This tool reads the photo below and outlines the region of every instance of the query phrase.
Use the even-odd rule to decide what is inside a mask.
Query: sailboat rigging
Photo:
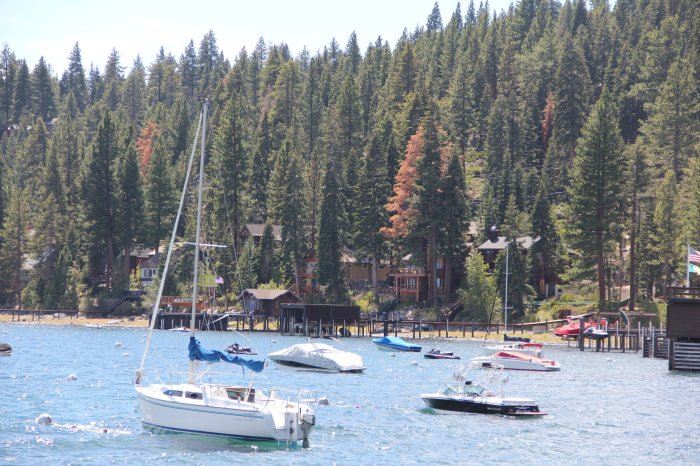
[[[203,348],[196,336],[196,315],[198,291],[199,261],[200,247],[212,246],[201,244],[201,217],[204,180],[205,138],[209,103],[207,99],[203,105],[188,165],[178,211],[173,228],[158,293],[154,305],[144,352],[136,376],[135,387],[140,403],[143,424],[148,427],[170,431],[220,436],[254,440],[273,440],[294,443],[302,441],[302,447],[308,447],[308,435],[315,422],[315,413],[309,405],[301,401],[301,397],[296,401],[277,398],[277,390],[273,390],[268,394],[250,384],[245,387],[225,384],[204,383],[198,375],[199,362],[215,363],[225,362],[239,365],[256,373],[263,371],[264,362],[248,359],[221,351]],[[153,336],[161,299],[175,241],[179,221],[183,211],[198,139],[200,143],[199,171],[197,197],[197,207],[190,335],[188,347],[189,363],[187,383],[152,383],[146,386],[141,383],[145,375],[145,364]]]

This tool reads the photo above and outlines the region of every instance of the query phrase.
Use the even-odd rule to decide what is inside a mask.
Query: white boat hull
[[[537,361],[533,361],[507,358],[501,358],[490,356],[484,356],[471,359],[471,362],[477,364],[478,366],[487,368],[494,364],[502,365],[504,369],[509,370],[538,371],[557,371],[561,369],[560,365],[556,361],[551,361],[551,363],[542,363]]]
[[[226,386],[200,386],[184,384],[171,386],[155,384],[147,387],[136,386],[136,390],[140,399],[143,424],[150,427],[179,432],[230,437],[252,440],[270,440],[292,442],[308,439],[308,433],[315,422],[314,411],[304,404],[268,397],[260,397],[252,402],[231,398],[226,392]],[[168,391],[177,393],[181,392],[186,396],[168,395]],[[202,398],[189,398],[188,393],[195,397],[198,392]]]

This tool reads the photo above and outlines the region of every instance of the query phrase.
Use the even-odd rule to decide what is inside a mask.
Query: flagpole
[[[686,272],[686,287],[689,288],[690,286],[690,278],[689,280],[690,274],[690,263],[689,259],[690,251],[690,246],[688,243],[687,248],[687,253]]]

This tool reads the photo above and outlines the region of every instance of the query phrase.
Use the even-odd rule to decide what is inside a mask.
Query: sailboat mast
[[[199,175],[198,184],[196,227],[194,265],[194,272],[192,294],[191,321],[190,327],[193,334],[196,326],[196,312],[198,293],[199,256],[201,239],[201,215],[203,200],[204,164],[205,158],[205,147],[206,131],[208,108],[208,98],[204,104],[203,109],[202,130]]]
[[[201,215],[203,199],[203,193],[204,171],[206,132],[207,118],[209,102],[207,98],[204,104],[202,112],[202,128],[200,152],[200,161],[198,187],[195,246],[194,259],[194,272],[192,292],[191,320],[190,327],[191,331],[190,335],[194,337],[196,325],[196,314],[198,291],[199,255],[201,239]],[[194,383],[196,365],[196,361],[190,360],[188,375],[188,379],[189,383]]]
[[[144,368],[146,358],[149,352],[150,344],[153,332],[157,319],[165,284],[165,278],[169,270],[169,266],[175,241],[177,234],[177,229],[183,210],[194,158],[196,151],[196,147],[200,132],[203,116],[201,111],[192,149],[187,166],[187,169],[182,191],[176,219],[173,227],[163,270],[161,274],[159,287],[156,299],[153,308],[145,348],[137,374],[137,379],[136,384],[140,383],[141,375]]]
[[[509,243],[507,240],[505,245],[506,251],[506,256],[505,279],[505,283],[504,304],[504,335],[507,331],[508,319],[508,293],[509,259]]]

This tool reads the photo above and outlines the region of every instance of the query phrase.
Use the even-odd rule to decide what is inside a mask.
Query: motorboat
[[[422,350],[422,346],[407,342],[400,337],[390,336],[386,336],[381,338],[372,339],[372,342],[376,344],[381,350],[394,351],[415,352],[419,352]]]
[[[442,351],[438,348],[434,348],[436,349],[432,349],[424,354],[424,358],[431,359],[460,359],[460,357],[453,354],[453,352]]]
[[[12,348],[10,344],[4,342],[0,342],[0,356],[7,356],[11,355],[12,351]]]
[[[525,398],[504,397],[502,390],[503,385],[508,381],[508,376],[504,374],[502,365],[494,364],[488,368],[488,372],[479,370],[474,364],[469,364],[455,372],[444,388],[436,393],[423,394],[419,395],[429,409],[439,414],[456,414],[460,413],[479,414],[497,414],[511,416],[522,416],[537,417],[545,415],[534,400]],[[498,385],[498,389],[494,390],[487,388],[485,381]]]
[[[567,319],[567,323],[559,327],[554,330],[554,334],[561,337],[571,337],[578,336],[581,330],[581,322],[583,322],[583,328],[584,332],[588,328],[597,326],[595,322],[589,320],[585,320],[584,316],[568,316]]]
[[[538,343],[510,342],[497,345],[491,345],[483,347],[483,355],[491,355],[500,351],[515,351],[528,354],[533,354],[538,357],[542,357],[543,345]]]
[[[485,368],[490,368],[494,365],[503,366],[504,369],[509,370],[542,371],[556,371],[561,369],[560,365],[557,361],[546,359],[530,354],[514,351],[498,351],[493,354],[472,358],[471,361],[480,367]]]
[[[321,343],[309,342],[305,343],[296,344],[290,347],[268,354],[269,359],[283,365],[327,371],[350,372],[363,372],[365,368],[362,357],[354,353],[340,350],[327,344]]]
[[[225,350],[228,353],[233,354],[256,355],[258,353],[254,351],[249,347],[240,346],[237,342],[226,347]]]
[[[584,337],[599,340],[608,337],[609,333],[605,329],[593,327],[592,326],[585,329],[583,333]]]
[[[200,253],[203,248],[219,246],[203,243],[201,235],[207,117],[209,104],[207,99],[203,105],[192,151],[187,166],[179,206],[172,231],[158,291],[153,308],[144,351],[134,382],[136,395],[140,401],[141,422],[144,426],[156,431],[166,431],[251,440],[283,442],[291,446],[301,441],[304,448],[309,446],[309,434],[315,423],[315,411],[304,399],[302,393],[277,395],[277,388],[266,392],[254,386],[253,380],[245,384],[228,382],[228,378],[236,376],[230,371],[214,375],[210,364],[223,362],[247,369],[251,377],[265,369],[265,362],[217,350],[206,349],[196,337],[198,331],[196,326]],[[197,179],[196,202],[195,240],[191,251],[193,263],[192,298],[188,352],[188,369],[181,381],[178,371],[172,371],[172,361],[166,362],[171,379],[163,383],[158,367],[148,358],[150,346],[157,334],[154,330],[178,231],[178,225],[186,204],[190,179]],[[193,169],[198,137],[201,143],[199,154],[199,171],[194,176]],[[217,377],[225,378],[216,382]]]

